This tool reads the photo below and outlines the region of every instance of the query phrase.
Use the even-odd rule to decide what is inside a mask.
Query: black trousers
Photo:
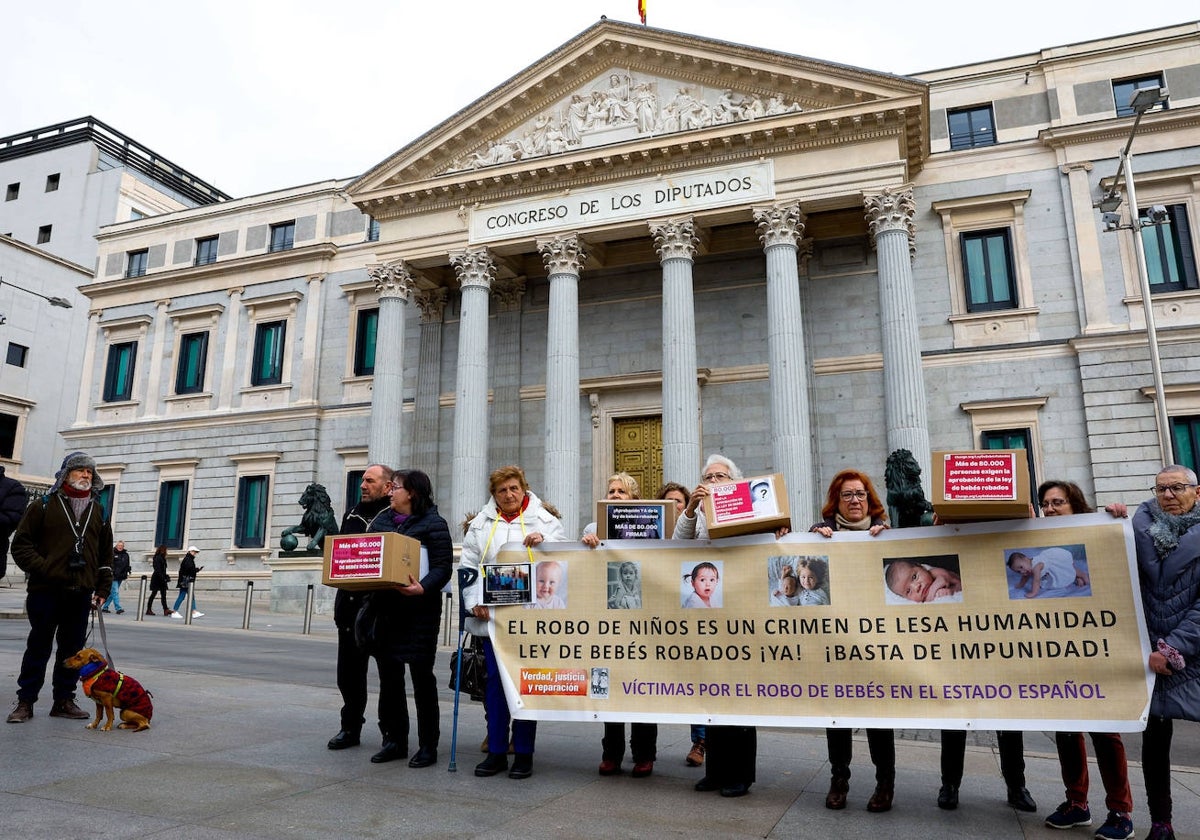
[[[1152,822],[1171,822],[1172,816],[1170,750],[1173,733],[1173,724],[1172,719],[1150,714],[1142,738],[1142,761],[1148,808]]]
[[[656,761],[656,749],[658,726],[652,723],[630,723],[630,747],[634,763],[651,762]],[[605,722],[604,727],[604,735],[602,741],[602,758],[620,763],[625,754],[625,724],[618,722]]]
[[[1008,788],[1025,788],[1025,765],[1023,755],[1023,733],[1019,731],[997,731],[997,739],[1002,775]],[[964,771],[966,732],[962,730],[941,730],[941,775],[943,784],[960,786]]]
[[[720,787],[727,787],[739,784],[751,785],[756,779],[756,731],[755,727],[708,725],[706,734],[707,764],[706,779]]]
[[[336,674],[337,685],[343,700],[341,712],[341,729],[353,733],[359,733],[365,721],[365,711],[368,697],[367,680],[370,657],[361,651],[355,641],[353,628],[338,627],[338,640]]]
[[[170,611],[167,605],[166,590],[166,586],[164,585],[160,588],[151,587],[145,610],[147,612],[152,610],[154,599],[156,594],[160,597],[163,613],[167,615]]]
[[[895,755],[894,729],[875,729],[867,728],[867,734],[869,753],[876,770],[875,774],[877,785],[894,785],[896,760]],[[850,769],[853,745],[853,731],[849,729],[826,729],[828,755],[831,766],[831,778],[847,780],[851,777]]]
[[[27,593],[26,606],[30,629],[18,679],[18,699],[32,704],[37,700],[44,683],[46,670],[53,647],[57,643],[52,674],[52,696],[55,701],[74,699],[79,672],[63,666],[64,659],[79,652],[84,646],[92,592],[79,590],[50,590]]]
[[[434,674],[435,656],[404,662],[385,653],[377,656],[380,683],[379,724],[385,741],[392,741],[407,747],[410,725],[405,678],[406,665],[412,681],[417,720],[418,742],[420,747],[436,750],[440,739],[440,719],[436,678]]]

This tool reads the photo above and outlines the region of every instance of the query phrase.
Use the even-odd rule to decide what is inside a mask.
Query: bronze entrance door
[[[643,498],[652,498],[664,481],[662,458],[662,415],[614,418],[614,451],[613,455],[614,471],[628,473],[637,479]]]

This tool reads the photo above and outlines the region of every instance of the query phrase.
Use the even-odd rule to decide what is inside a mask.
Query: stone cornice
[[[1039,131],[1038,138],[1047,147],[1058,149],[1099,142],[1114,144],[1114,148],[1120,148],[1128,140],[1133,122],[1133,117],[1114,118],[1104,120],[1045,129]],[[1200,108],[1194,106],[1176,109],[1147,112],[1138,127],[1138,136],[1171,131],[1196,130],[1200,125]]]

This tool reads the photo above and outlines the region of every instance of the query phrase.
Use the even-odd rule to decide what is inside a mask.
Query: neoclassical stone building
[[[1125,104],[1139,86],[1167,86],[1171,100],[1141,117],[1134,149],[1138,205],[1166,207],[1168,223],[1143,229],[1170,417],[1181,444],[1200,436],[1200,303],[1195,262],[1200,166],[1200,25],[1188,24],[904,77],[603,19],[356,179],[308,185],[103,228],[96,279],[83,288],[92,305],[78,415],[66,439],[97,454],[115,490],[116,530],[139,549],[197,544],[237,575],[268,563],[281,530],[299,520],[298,496],[310,481],[326,484],[340,512],[366,463],[376,460],[428,470],[446,518],[458,521],[484,504],[489,469],[520,462],[537,492],[560,508],[569,533],[581,530],[608,473],[625,468],[652,494],[662,479],[695,483],[707,452],[727,453],[748,473],[784,472],[797,525],[815,517],[828,479],[843,467],[861,467],[881,485],[886,454],[903,446],[928,465],[930,450],[1019,446],[1028,449],[1034,478],[1069,477],[1101,501],[1142,499],[1160,460],[1150,368],[1132,229],[1106,233],[1094,203],[1112,184],[1134,120]],[[130,259],[149,251],[151,270],[130,277]]]

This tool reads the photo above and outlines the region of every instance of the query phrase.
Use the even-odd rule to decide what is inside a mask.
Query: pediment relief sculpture
[[[629,71],[614,69],[588,88],[577,91],[527,122],[502,139],[489,141],[487,145],[454,162],[443,171],[450,173],[562,153],[576,148],[596,146],[648,136],[655,136],[801,111],[801,103],[780,94],[764,95],[646,76],[636,76]]]

